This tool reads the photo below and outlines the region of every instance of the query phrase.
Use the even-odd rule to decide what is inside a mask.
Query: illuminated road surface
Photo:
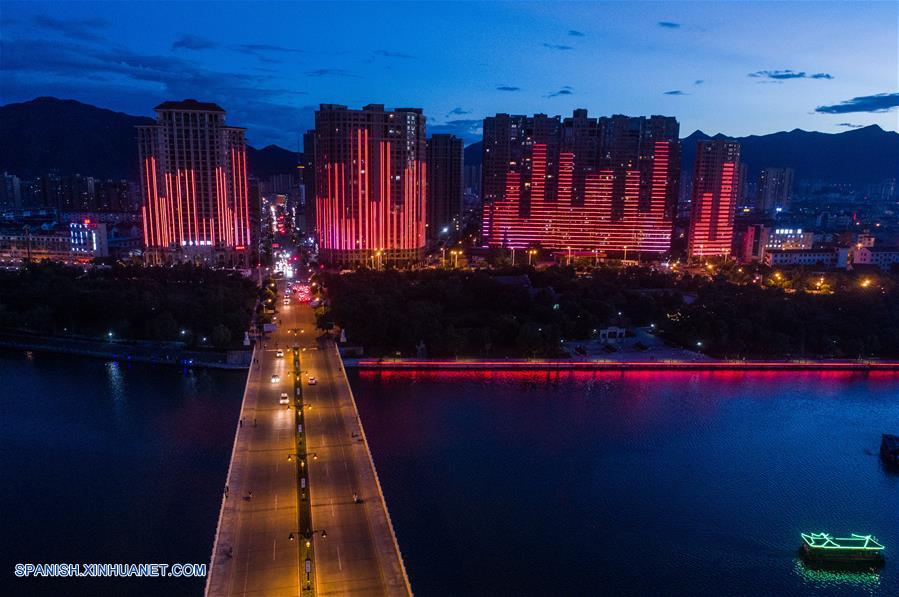
[[[265,349],[258,345],[255,355],[259,360],[250,373],[228,479],[229,496],[223,502],[206,595],[301,595],[305,576],[299,550],[300,541],[288,540],[291,533],[299,535],[296,459],[287,459],[295,451],[294,412],[277,403],[281,392],[293,392],[291,351],[277,359],[276,349],[299,345],[306,410],[307,451],[317,457],[309,462],[310,492],[313,528],[328,535],[314,534],[314,591],[316,595],[411,595],[403,565],[348,385],[332,342],[317,342],[312,308],[295,303],[281,308],[278,330],[266,341]],[[308,385],[308,374],[317,378],[317,385]],[[273,373],[281,376],[278,383],[270,382]],[[288,330],[304,330],[294,336]]]

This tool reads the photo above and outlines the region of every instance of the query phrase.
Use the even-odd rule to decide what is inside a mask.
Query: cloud
[[[550,93],[545,97],[550,98],[562,96],[573,95],[573,88],[569,86],[565,86],[557,91]]]
[[[501,86],[497,86],[496,89],[500,91],[511,92],[521,91],[521,87],[513,86],[503,85]]]
[[[37,39],[0,39],[0,53],[3,57],[3,78],[22,97],[48,95],[67,97],[134,114],[143,114],[153,102],[192,97],[221,104],[228,112],[228,122],[247,127],[250,139],[279,143],[287,147],[295,146],[298,127],[312,125],[315,106],[301,104],[301,89],[286,89],[274,84],[276,77],[263,73],[258,73],[211,70],[195,62],[170,53],[159,55],[134,52],[126,48],[106,44],[98,45],[60,40],[50,43]]]
[[[70,38],[88,41],[100,41],[104,39],[93,30],[104,28],[109,24],[106,20],[98,18],[78,20],[62,20],[52,17],[44,15],[37,15],[32,18],[32,23],[41,28],[58,32]]]
[[[861,128],[865,125],[858,124],[848,123],[843,122],[845,123],[840,123],[836,126],[851,128],[855,129],[856,128]]]
[[[343,77],[349,77],[358,78],[359,76],[344,69],[334,68],[323,68],[307,71],[305,74],[310,77],[326,77],[330,76]]]
[[[885,112],[895,107],[899,106],[899,93],[884,93],[872,95],[856,97],[833,105],[818,106],[814,111],[818,113],[835,114],[862,112]]]
[[[188,34],[184,34],[174,41],[171,47],[172,50],[180,49],[195,50],[200,50],[213,49],[218,47],[218,43],[208,39]]]
[[[833,79],[834,77],[827,73],[822,73],[808,74],[803,71],[796,71],[789,69],[783,70],[762,70],[747,74],[751,78],[761,78],[780,81],[794,79],[801,79],[805,78],[816,79]]]
[[[572,46],[557,44],[544,43],[543,46],[549,49],[566,51],[575,49]]]
[[[268,44],[237,44],[229,47],[231,50],[247,54],[258,55],[264,53],[277,53],[300,54],[305,52],[300,49],[274,45]]]
[[[445,115],[448,117],[454,115],[464,115],[469,114],[473,111],[467,110],[460,107],[456,107],[450,111]]]
[[[683,26],[679,23],[668,21],[660,21],[656,24],[660,27],[670,29],[678,29]]]
[[[578,37],[584,37],[586,33],[576,30],[569,30],[568,33],[569,36]]]
[[[696,80],[695,80],[693,84],[696,85],[700,85],[704,84],[705,81],[700,79]]]
[[[681,90],[671,90],[663,93],[663,95],[674,96],[683,96],[690,95]]]
[[[455,119],[442,124],[428,124],[428,130],[429,134],[452,134],[463,139],[466,145],[481,139],[483,121],[479,119]]]
[[[381,50],[375,50],[374,54],[378,56],[390,58],[409,59],[414,58],[414,56],[407,54],[399,52],[392,51],[380,49]]]

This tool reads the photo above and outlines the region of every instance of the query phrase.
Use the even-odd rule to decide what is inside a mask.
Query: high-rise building
[[[756,209],[765,213],[772,213],[786,209],[792,196],[794,173],[792,168],[765,168],[760,171],[756,192]]]
[[[691,205],[691,217],[688,242],[688,253],[689,257],[730,256],[732,249],[734,217],[739,180],[740,146],[737,142],[722,140],[705,140],[698,142],[693,181],[693,189]]]
[[[570,118],[550,117],[540,114],[531,117],[500,114],[484,120],[483,195],[484,203],[482,233],[485,245],[518,248],[538,246],[546,248],[626,252],[659,254],[670,250],[673,217],[676,205],[679,157],[678,124],[674,118],[661,116],[643,117],[616,116],[589,119],[586,110],[578,109]]]
[[[427,140],[427,220],[426,237],[431,241],[447,238],[458,231],[461,225],[463,191],[462,187],[463,139],[447,134],[434,134]]]
[[[255,245],[253,218],[249,200],[246,162],[245,129],[225,125],[225,111],[217,105],[189,99],[182,101],[168,101],[156,106],[157,124],[138,127],[143,226],[147,263],[156,263],[189,260],[217,265],[254,266],[251,247]]]
[[[387,112],[383,105],[371,104],[360,110],[351,110],[342,105],[322,104],[315,115],[314,148],[315,204],[316,232],[322,260],[334,264],[360,264],[379,267],[387,263],[404,264],[418,262],[425,251],[426,185],[427,180],[425,118],[419,108],[400,108]]]
[[[10,208],[17,209],[22,207],[21,181],[17,176],[4,172],[0,177],[0,208]]]

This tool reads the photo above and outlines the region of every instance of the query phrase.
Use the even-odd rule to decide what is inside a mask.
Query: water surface
[[[138,580],[22,580],[12,577],[14,563],[208,563],[245,380],[243,372],[185,371],[177,368],[86,359],[69,356],[0,352],[0,469],[2,476],[3,579],[0,586],[4,595],[168,595],[201,594],[205,580],[144,579]]]
[[[899,595],[899,476],[884,469],[877,456],[881,432],[899,432],[899,374],[824,372],[563,372],[351,372],[351,380],[415,595]],[[879,574],[834,574],[809,571],[795,558],[802,531],[874,533],[888,547],[888,564]]]

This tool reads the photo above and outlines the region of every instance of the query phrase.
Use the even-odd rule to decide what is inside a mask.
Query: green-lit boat
[[[835,537],[826,533],[802,533],[801,536],[804,543],[802,547],[803,556],[809,563],[825,564],[875,566],[884,563],[884,546],[870,535],[851,534],[847,537]]]

